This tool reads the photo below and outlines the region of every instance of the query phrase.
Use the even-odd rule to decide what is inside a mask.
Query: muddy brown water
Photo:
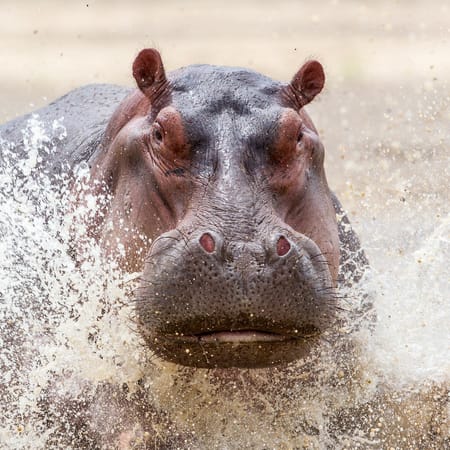
[[[299,388],[306,388],[307,369],[296,368],[295,386],[287,390],[275,376],[274,387],[285,394],[282,400],[268,386],[273,380],[258,372],[234,375],[228,384],[214,373],[199,372],[190,379],[172,367],[150,368],[128,324],[128,307],[116,308],[107,318],[95,323],[102,296],[126,305],[127,283],[111,267],[107,270],[94,261],[77,274],[64,254],[64,239],[49,245],[61,225],[38,219],[43,212],[34,210],[3,166],[0,180],[4,195],[0,196],[0,223],[2,232],[0,278],[2,383],[10,388],[0,392],[3,407],[0,448],[61,448],[61,441],[51,438],[37,409],[51,373],[60,376],[68,365],[75,369],[57,388],[71,398],[84,396],[86,384],[128,384],[130,390],[143,375],[152,386],[152,401],[171,418],[148,431],[130,427],[113,442],[119,448],[141,448],[139,442],[161,442],[154,436],[170,433],[170,427],[184,430],[193,440],[172,444],[176,448],[438,448],[449,446],[448,407],[450,322],[448,261],[450,254],[449,180],[450,120],[450,5],[442,1],[387,2],[326,1],[319,4],[308,2],[204,2],[75,1],[69,4],[53,1],[5,1],[1,4],[0,57],[0,118],[2,122],[34,109],[80,85],[95,82],[132,85],[130,66],[139,49],[152,45],[161,50],[167,70],[198,62],[250,67],[278,79],[288,80],[306,58],[313,56],[324,63],[328,84],[320,98],[308,107],[327,149],[326,166],[329,182],[345,206],[369,256],[374,273],[365,286],[376,298],[378,322],[374,335],[363,339],[364,356],[359,382],[352,380],[352,388],[331,389],[324,369],[322,382],[300,395]],[[20,323],[26,335],[40,338],[21,352],[28,372],[19,374],[12,360],[18,356],[4,342],[14,322]],[[54,313],[48,321],[22,311],[24,298],[37,287],[37,280],[46,280],[43,290]],[[127,408],[109,403],[106,393],[91,415],[93,426],[114,428]],[[341,423],[352,421],[351,402],[355,403],[354,417],[366,417],[359,427],[342,426],[345,432],[333,433],[332,410],[347,405]],[[40,143],[39,123],[29,126],[30,152]],[[36,187],[50,205],[58,200],[42,184]],[[93,326],[103,332],[94,349],[88,340]],[[76,321],[61,304],[62,298],[78,312]],[[49,329],[57,330],[55,339],[45,339]],[[89,300],[81,310],[75,306],[80,299]],[[233,395],[233,386],[242,387],[240,394]]]

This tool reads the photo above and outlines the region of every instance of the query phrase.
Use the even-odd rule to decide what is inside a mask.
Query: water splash
[[[6,443],[8,448],[44,448],[52,430],[40,412],[49,384],[58,378],[61,391],[67,390],[74,397],[80,395],[85,380],[106,381],[113,379],[118,382],[136,378],[133,372],[138,366],[140,351],[128,317],[130,310],[127,292],[131,289],[133,277],[119,272],[113,261],[105,261],[96,243],[86,238],[85,224],[94,212],[98,200],[85,195],[86,204],[73,211],[67,208],[85,187],[89,171],[87,166],[80,165],[75,174],[76,180],[74,188],[68,175],[51,175],[39,169],[44,155],[56,151],[56,141],[66,138],[65,128],[57,120],[52,125],[53,135],[46,137],[43,124],[33,115],[23,132],[25,158],[18,156],[13,144],[1,140],[2,160],[0,180],[0,230],[1,234],[0,295],[1,403],[3,411],[3,427],[0,432],[0,442]],[[78,250],[89,249],[80,264],[71,256],[74,240]],[[130,364],[130,356],[136,353],[136,365]],[[104,334],[102,329],[109,329],[112,333]]]
[[[11,449],[70,448],[206,448],[210,449],[261,448],[443,448],[446,442],[447,390],[449,379],[448,316],[447,297],[449,290],[446,266],[449,255],[449,217],[440,218],[433,230],[412,253],[390,261],[386,272],[372,272],[351,295],[355,300],[371,294],[377,306],[378,323],[374,331],[364,325],[357,333],[346,327],[325,338],[320,353],[284,368],[249,370],[199,370],[183,368],[152,358],[133,328],[132,294],[135,275],[122,273],[113,260],[106,258],[96,242],[86,237],[86,226],[103,200],[88,195],[88,166],[80,165],[73,176],[50,174],[40,169],[43,154],[56,151],[55,142],[67,137],[61,121],[54,121],[50,137],[36,115],[32,117],[23,131],[25,155],[18,156],[13,144],[0,140],[2,154],[0,169],[0,254],[0,403],[2,407],[1,448]],[[67,206],[76,203],[82,192],[84,200],[76,209]],[[74,241],[82,259],[73,258]]]
[[[377,293],[378,324],[374,338],[371,342],[373,348],[374,362],[389,380],[400,386],[419,384],[425,382],[448,383],[450,379],[450,313],[448,303],[450,287],[447,265],[450,258],[450,215],[438,220],[434,230],[421,243],[419,248],[408,255],[393,261],[388,272],[380,274],[370,282]]]

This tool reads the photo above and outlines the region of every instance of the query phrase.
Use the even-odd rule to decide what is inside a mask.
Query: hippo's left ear
[[[312,60],[306,62],[295,75],[289,85],[285,88],[291,91],[294,95],[296,103],[299,109],[313,100],[315,96],[321,92],[325,82],[325,74],[322,66],[318,61]]]
[[[133,75],[139,88],[150,100],[154,100],[155,95],[159,92],[162,86],[167,83],[165,72],[161,57],[159,53],[156,49],[144,49],[140,51],[133,64]]]

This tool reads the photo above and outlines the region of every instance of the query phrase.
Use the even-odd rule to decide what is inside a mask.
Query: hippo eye
[[[163,142],[163,131],[161,127],[158,123],[155,123],[154,126],[152,134],[155,143],[160,144]]]
[[[299,144],[302,140],[304,135],[302,130],[300,130],[297,137],[297,141]]]

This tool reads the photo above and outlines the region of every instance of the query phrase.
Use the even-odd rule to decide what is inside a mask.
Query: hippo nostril
[[[215,242],[213,237],[208,233],[203,233],[199,240],[200,244],[206,252],[210,253],[214,252],[215,248]]]
[[[277,253],[279,256],[283,256],[287,254],[289,251],[291,247],[291,245],[287,239],[283,236],[280,236],[277,242]]]

